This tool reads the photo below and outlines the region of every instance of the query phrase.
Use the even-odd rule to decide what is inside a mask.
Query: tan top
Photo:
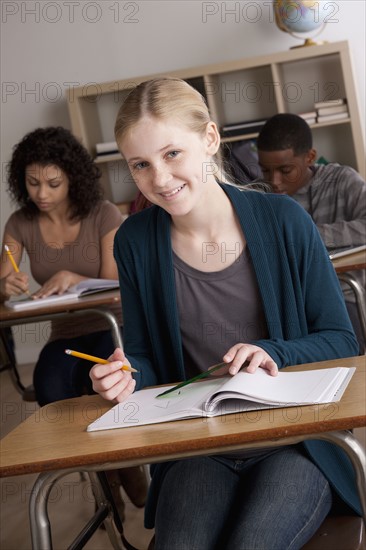
[[[55,246],[50,246],[43,239],[37,218],[28,220],[21,209],[11,215],[5,227],[5,231],[23,245],[29,257],[32,276],[38,284],[42,285],[52,276],[59,271],[68,270],[89,278],[98,278],[101,266],[101,239],[112,230],[118,228],[122,221],[121,213],[117,207],[108,201],[103,201],[88,217],[81,220],[80,232],[76,240],[67,244],[63,247]],[[103,330],[109,330],[108,324],[98,316],[86,314],[86,323],[79,320],[52,320],[52,330],[49,341],[64,338],[69,338]],[[122,314],[120,304],[109,307],[114,314],[122,325]]]

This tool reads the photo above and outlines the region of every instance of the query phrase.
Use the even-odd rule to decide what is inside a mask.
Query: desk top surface
[[[113,290],[100,293],[81,298],[77,298],[73,301],[50,305],[43,307],[38,307],[21,311],[16,311],[10,308],[5,307],[4,304],[0,304],[0,322],[6,322],[26,320],[27,318],[40,317],[47,317],[53,314],[92,309],[110,305],[120,302],[120,290]]]
[[[320,405],[254,411],[205,419],[184,420],[152,425],[96,432],[85,432],[88,425],[112,406],[99,396],[88,396],[57,402],[36,411],[36,404],[22,403],[27,414],[34,413],[16,428],[1,440],[0,477],[45,471],[79,468],[117,462],[126,464],[151,463],[173,458],[227,451],[248,444],[271,441],[276,439],[366,426],[366,360],[365,356],[310,364],[290,368],[295,370],[341,366],[358,367],[340,402]],[[3,407],[6,415],[6,402]]]
[[[364,250],[359,252],[351,254],[338,258],[331,260],[336,272],[339,273],[354,270],[362,269],[366,269],[366,250]]]

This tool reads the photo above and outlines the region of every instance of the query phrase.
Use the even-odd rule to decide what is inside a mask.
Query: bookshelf
[[[349,117],[343,119],[311,124],[315,147],[320,155],[331,161],[352,166],[365,178],[365,150],[348,41],[299,48],[272,54],[174,71],[100,83],[92,83],[67,90],[67,100],[73,133],[80,139],[92,155],[96,157],[96,143],[114,141],[113,128],[118,109],[132,88],[144,80],[161,76],[172,76],[184,79],[204,95],[213,119],[221,128],[226,125],[269,118],[277,113],[286,112],[298,114],[314,110],[314,102],[343,98],[347,99]],[[120,154],[97,156],[96,161],[101,169],[107,198],[117,203],[132,201],[137,191],[125,163]],[[232,142],[256,138],[257,132],[228,137],[222,136],[222,141],[230,146]]]

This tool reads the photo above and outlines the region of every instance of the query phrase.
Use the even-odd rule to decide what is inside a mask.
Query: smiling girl
[[[135,390],[150,385],[179,382],[223,360],[227,365],[224,372],[234,376],[246,361],[248,373],[260,368],[272,377],[284,366],[356,355],[357,345],[347,314],[338,281],[316,229],[309,216],[288,197],[241,190],[224,183],[215,159],[220,143],[220,137],[202,96],[185,82],[178,79],[159,79],[141,83],[132,91],[119,111],[115,127],[116,140],[139,190],[153,206],[130,217],[117,232],[114,250],[119,272],[124,318],[124,350],[115,350],[108,365],[95,365],[90,372],[94,389],[107,399],[121,402]],[[332,483],[357,513],[361,511],[354,482],[343,467],[344,455],[325,444],[309,442],[301,445],[236,452],[229,455],[192,458],[154,466],[145,520],[147,527],[155,527],[155,550],[274,549],[282,550],[300,548],[309,540],[330,510],[333,496]],[[119,370],[119,361],[126,361],[139,371],[135,376]]]

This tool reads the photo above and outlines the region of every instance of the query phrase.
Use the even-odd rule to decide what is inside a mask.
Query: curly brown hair
[[[100,181],[101,173],[86,149],[72,134],[69,130],[62,127],[49,127],[45,128],[39,128],[29,133],[14,147],[12,157],[8,167],[8,174],[7,189],[12,199],[31,219],[39,213],[37,206],[30,200],[26,187],[25,173],[28,165],[35,164],[46,166],[51,164],[57,166],[67,175],[69,182],[69,196],[71,207],[70,217],[81,219],[86,217],[103,198],[102,187]]]

